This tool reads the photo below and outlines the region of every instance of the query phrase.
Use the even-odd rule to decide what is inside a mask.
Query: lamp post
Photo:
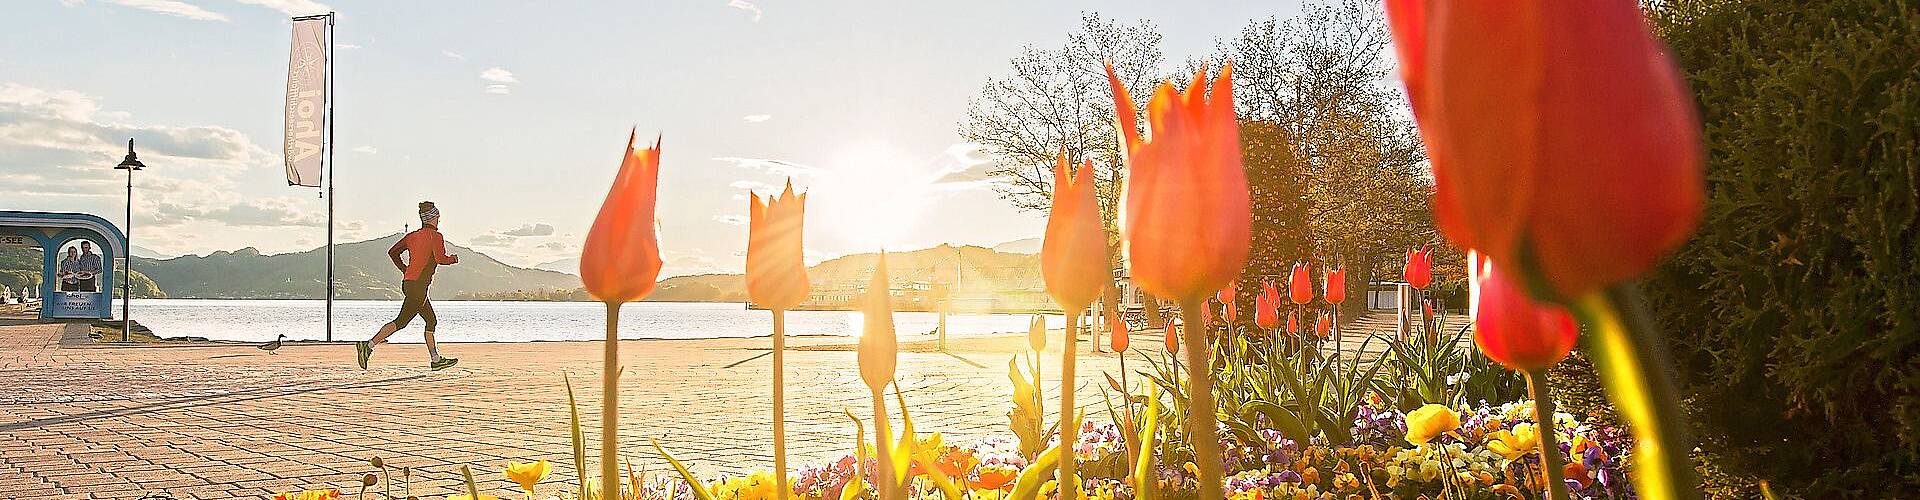
[[[131,324],[130,311],[131,294],[130,290],[132,267],[131,254],[132,250],[131,239],[131,211],[133,172],[145,168],[144,164],[138,160],[133,146],[134,140],[130,138],[127,154],[122,162],[114,168],[127,171],[127,192],[125,244],[123,250],[123,257],[125,264],[122,295],[122,313],[123,319],[122,342],[130,341]]]

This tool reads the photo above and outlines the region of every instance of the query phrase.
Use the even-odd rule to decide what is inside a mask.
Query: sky
[[[418,225],[414,204],[431,199],[441,208],[446,238],[512,264],[526,266],[576,257],[632,132],[663,140],[659,225],[665,276],[738,271],[744,266],[746,192],[770,193],[789,178],[809,195],[806,229],[809,262],[877,249],[910,250],[944,243],[986,245],[1041,236],[1042,214],[1018,211],[997,197],[988,181],[953,181],[987,165],[956,132],[969,100],[989,78],[1004,76],[1022,46],[1056,48],[1087,11],[1128,22],[1145,19],[1159,26],[1169,66],[1202,55],[1252,20],[1295,15],[1299,2],[1016,1],[932,2],[725,0],[647,2],[198,0],[19,0],[0,19],[0,209],[90,212],[123,224],[126,174],[115,169],[131,136],[148,168],[135,175],[133,244],[169,256],[253,247],[268,254],[310,249],[325,243],[326,202],[315,189],[286,186],[280,147],[290,16],[336,11],[336,229],[339,242],[372,239]]]

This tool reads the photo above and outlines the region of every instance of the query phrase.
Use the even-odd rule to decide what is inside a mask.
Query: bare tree
[[[1379,3],[1365,0],[1329,0],[1307,6],[1299,17],[1283,22],[1271,19],[1252,22],[1236,37],[1219,43],[1214,58],[1233,60],[1237,111],[1243,119],[1274,123],[1284,130],[1303,168],[1305,228],[1311,254],[1296,257],[1350,266],[1349,296],[1361,297],[1367,280],[1379,273],[1397,271],[1400,252],[1435,238],[1427,201],[1432,179],[1387,53],[1391,39]]]

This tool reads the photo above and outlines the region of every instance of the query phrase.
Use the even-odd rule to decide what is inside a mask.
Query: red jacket
[[[411,232],[399,240],[387,251],[395,266],[404,272],[403,281],[413,281],[421,279],[430,280],[437,265],[458,263],[458,257],[446,254],[443,236],[434,226],[423,226],[421,229]],[[408,253],[408,261],[404,263],[400,260],[402,251]]]

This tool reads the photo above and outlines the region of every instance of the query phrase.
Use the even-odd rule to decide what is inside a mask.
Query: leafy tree
[[[1767,480],[1786,498],[1920,498],[1920,274],[1920,83],[1920,6],[1909,0],[1666,0],[1649,7],[1657,32],[1666,39],[1693,89],[1705,130],[1708,199],[1697,236],[1644,283],[1655,314],[1669,333],[1715,494],[1755,498],[1758,480]]]

